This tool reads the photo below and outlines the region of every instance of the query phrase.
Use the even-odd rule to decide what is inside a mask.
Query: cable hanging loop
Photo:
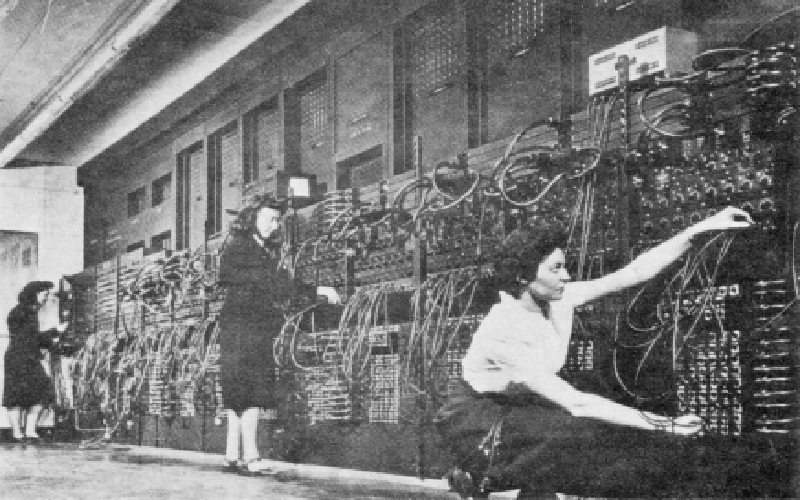
[[[440,169],[447,167],[453,167],[453,164],[446,162],[440,162],[435,166],[431,176],[431,182],[434,190],[445,199],[451,200],[438,207],[430,207],[430,211],[436,211],[447,210],[456,206],[465,200],[475,192],[481,180],[481,176],[476,172],[466,167],[460,168],[456,165],[456,170],[463,170],[466,175],[474,176],[474,180],[469,188],[461,195],[457,196],[453,196],[447,193],[440,187],[438,179]]]

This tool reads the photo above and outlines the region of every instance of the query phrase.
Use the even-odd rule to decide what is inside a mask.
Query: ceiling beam
[[[247,19],[239,16],[223,13],[203,7],[193,3],[184,1],[176,7],[185,13],[189,20],[196,29],[221,33],[228,33],[246,21]]]
[[[261,9],[217,43],[197,50],[171,66],[169,72],[155,76],[148,86],[128,96],[128,101],[102,120],[93,121],[80,131],[77,151],[71,151],[63,159],[64,163],[79,166],[90,160],[137,129],[213,74],[226,63],[280,24],[310,0],[273,0],[265,4]]]
[[[19,134],[0,151],[0,169],[4,166],[51,125],[82,95],[92,88],[122,57],[134,42],[152,29],[175,5],[180,0],[143,0],[129,4],[132,8],[125,12],[123,17],[116,17],[114,29],[108,31],[82,55],[80,63],[74,66],[71,72],[54,85],[47,99],[39,103],[28,116]]]

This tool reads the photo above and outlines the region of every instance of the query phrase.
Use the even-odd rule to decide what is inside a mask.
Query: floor
[[[239,500],[251,498],[290,499],[458,499],[457,495],[446,492],[438,481],[429,486],[416,484],[413,478],[393,478],[328,468],[298,466],[277,462],[274,475],[266,477],[247,477],[221,472],[221,456],[162,449],[100,445],[90,449],[74,444],[43,444],[37,445],[0,443],[0,483],[2,487],[2,498],[114,498],[169,498],[214,499],[235,498]]]

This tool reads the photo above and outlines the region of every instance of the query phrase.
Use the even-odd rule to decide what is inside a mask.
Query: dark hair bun
[[[278,211],[282,214],[285,213],[286,205],[283,201],[276,198],[270,193],[265,194],[258,194],[249,199],[243,208],[237,211],[231,212],[237,214],[236,219],[231,223],[230,232],[244,235],[252,233],[255,231],[256,218],[259,211],[263,208],[270,208]]]
[[[18,295],[18,303],[24,305],[33,305],[37,304],[37,294],[42,291],[49,290],[54,287],[54,283],[50,281],[32,281],[25,285],[22,290]]]

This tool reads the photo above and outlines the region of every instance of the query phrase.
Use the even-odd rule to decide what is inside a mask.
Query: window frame
[[[135,217],[143,212],[144,212],[146,203],[146,186],[141,186],[133,191],[127,193],[127,217],[130,218]]]
[[[161,205],[171,198],[172,184],[172,173],[170,172],[159,177],[152,182],[151,189],[151,207],[154,208]]]

